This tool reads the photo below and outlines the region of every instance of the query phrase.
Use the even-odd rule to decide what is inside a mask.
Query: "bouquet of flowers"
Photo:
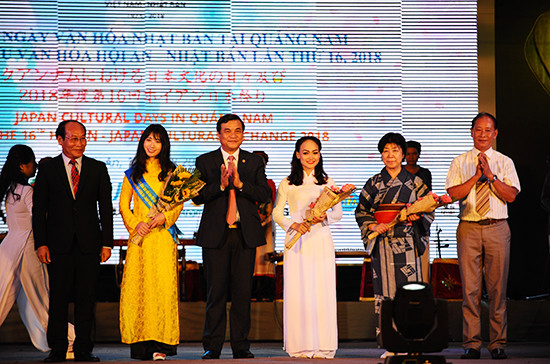
[[[175,170],[170,173],[166,182],[162,193],[159,197],[157,203],[151,207],[146,217],[146,221],[149,222],[156,214],[168,211],[196,196],[201,189],[206,183],[200,180],[201,174],[199,170],[189,170],[180,165],[178,165]],[[130,238],[131,242],[139,246],[142,246],[143,237],[138,234],[136,234]]]
[[[263,227],[270,223],[271,223],[272,212],[273,208],[273,204],[270,200],[269,202],[259,204],[258,207],[258,213],[260,217],[261,225]]]
[[[355,190],[355,186],[351,184],[344,184],[341,189],[336,186],[330,186],[332,187],[325,186],[318,198],[314,202],[309,205],[309,208],[306,212],[306,217],[304,221],[311,227],[314,216],[315,217],[319,217],[326,213],[331,208],[351,195]],[[302,234],[294,230],[292,237],[284,246],[288,249],[292,248],[302,235]]]
[[[430,191],[426,196],[421,197],[413,203],[402,209],[395,217],[392,221],[387,224],[390,227],[392,227],[398,223],[407,221],[408,216],[413,214],[428,213],[433,212],[436,208],[452,203],[453,201],[451,197],[447,195],[438,196],[434,193]],[[373,239],[379,235],[377,232],[373,232],[368,235],[368,240]]]

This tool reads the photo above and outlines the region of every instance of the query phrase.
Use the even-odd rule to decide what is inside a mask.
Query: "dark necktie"
[[[228,225],[232,225],[235,224],[236,220],[237,207],[236,200],[236,194],[235,190],[233,186],[230,186],[228,204],[228,208],[226,216],[226,221]],[[233,163],[234,159],[234,157],[230,155],[228,158],[228,163]]]
[[[79,173],[77,168],[76,167],[76,161],[72,159],[69,163],[72,166],[71,171],[71,177],[74,195],[76,196],[77,190],[78,190],[79,180]]]

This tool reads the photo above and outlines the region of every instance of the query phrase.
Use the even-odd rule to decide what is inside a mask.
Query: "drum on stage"
[[[361,283],[360,288],[360,298],[359,296],[360,301],[366,301],[373,300],[374,296],[373,291],[372,277],[371,260],[370,258],[365,258],[363,262],[362,271]]]
[[[450,299],[462,299],[462,286],[458,262],[458,259],[443,259],[439,258],[432,261],[431,283],[433,292],[435,298]]]

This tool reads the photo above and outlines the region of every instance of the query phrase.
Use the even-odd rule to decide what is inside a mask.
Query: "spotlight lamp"
[[[448,347],[448,332],[447,305],[445,300],[434,299],[431,286],[423,282],[409,282],[397,288],[394,300],[386,300],[382,302],[380,314],[380,338],[381,346],[391,352],[406,352],[408,355],[398,355],[386,357],[384,364],[398,364],[402,363],[413,364],[446,364],[445,358],[441,355],[423,355],[423,353],[439,352]]]

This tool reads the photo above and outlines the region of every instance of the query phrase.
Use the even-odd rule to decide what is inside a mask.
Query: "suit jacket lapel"
[[[246,174],[246,167],[247,167],[246,163],[248,159],[250,153],[247,152],[242,149],[240,149],[239,156],[239,161],[238,159],[237,168],[240,176],[242,173]]]
[[[56,174],[61,180],[61,184],[63,185],[66,192],[72,199],[74,197],[73,196],[68,178],[66,169],[62,155],[60,155],[55,159],[56,167],[55,165],[56,170]]]
[[[75,198],[80,195],[80,193],[82,189],[86,184],[88,178],[87,178],[89,174],[89,166],[87,158],[83,155],[81,164],[82,163],[80,171],[80,176],[78,188]]]
[[[220,147],[217,151],[217,152],[214,157],[214,161],[216,164],[218,168],[219,171],[220,169],[221,164],[225,164],[225,163],[221,149]],[[220,173],[221,175],[221,172]]]

